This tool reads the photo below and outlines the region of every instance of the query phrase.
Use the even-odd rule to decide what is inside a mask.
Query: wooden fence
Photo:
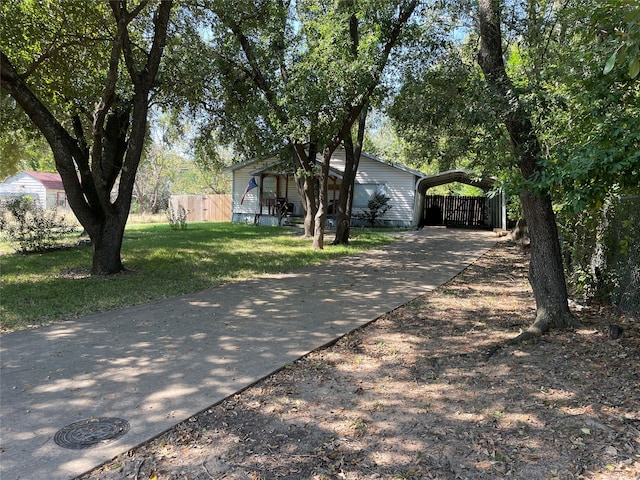
[[[481,227],[488,226],[487,222],[486,197],[443,196],[425,196],[424,225],[439,225],[458,226]]]
[[[169,205],[176,211],[182,206],[187,212],[187,222],[229,222],[232,218],[232,196],[228,194],[216,194],[214,195],[171,195]]]

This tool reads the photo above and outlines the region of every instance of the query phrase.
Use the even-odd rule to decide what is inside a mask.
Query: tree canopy
[[[134,184],[147,130],[147,112],[164,48],[172,2],[166,1],[155,4],[143,1],[132,6],[125,0],[114,0],[106,4],[80,2],[47,2],[43,4],[23,0],[2,3],[3,36],[0,45],[2,89],[28,117],[49,143],[71,207],[92,240],[94,251],[92,273],[97,274],[111,274],[123,269],[120,253],[125,223],[128,217]],[[111,193],[117,184],[117,193],[114,200]]]
[[[241,3],[214,0],[200,3],[191,15],[200,25],[192,34],[200,55],[206,56],[210,70],[205,77],[211,81],[197,85],[201,93],[195,96],[195,111],[208,112],[204,131],[219,130],[219,138],[234,145],[237,150],[252,155],[280,150],[292,159],[307,213],[306,232],[314,232],[314,245],[321,248],[326,210],[326,184],[331,154],[338,147],[378,88],[391,51],[398,42],[418,3],[414,1],[349,1],[330,3],[307,0],[293,3],[282,1]],[[319,191],[315,192],[311,178],[319,177]],[[322,163],[316,167],[315,151],[322,155]],[[290,145],[291,150],[281,150]]]
[[[500,22],[489,22],[481,46],[492,40],[495,55],[491,65],[482,63],[484,53],[481,49],[477,64],[478,31],[459,26],[465,35],[453,36],[437,62],[423,62],[407,74],[405,81],[389,112],[401,136],[411,151],[425,152],[429,161],[445,166],[468,166],[500,175],[503,187],[512,193],[527,191],[539,195],[549,194],[567,241],[584,241],[586,237],[575,235],[576,224],[591,225],[589,235],[596,237],[593,218],[598,216],[607,199],[621,193],[638,192],[640,168],[640,109],[639,86],[635,69],[638,9],[635,2],[611,1],[602,5],[576,0],[562,3],[528,0],[515,2],[490,1],[480,2],[485,11],[498,17]],[[534,152],[529,169],[518,171],[513,168],[527,150],[528,141]],[[472,13],[469,25],[483,19]],[[531,130],[523,136],[522,129],[528,122]],[[494,28],[500,28],[500,35],[491,36]],[[571,228],[563,228],[565,219]]]

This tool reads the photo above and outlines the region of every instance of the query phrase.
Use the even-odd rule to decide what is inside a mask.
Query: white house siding
[[[238,169],[233,172],[232,209],[234,222],[253,222],[256,214],[268,214],[266,203],[260,212],[260,187],[255,188],[251,190],[246,194],[244,202],[241,204],[242,197],[252,177],[251,172],[279,161],[277,158],[270,158],[253,163]],[[293,176],[294,175],[290,175],[288,189],[288,202],[294,203],[295,207],[294,212],[295,215],[303,215],[300,205],[300,199]],[[265,178],[264,192],[265,200],[270,196],[275,196],[276,187],[275,182],[276,177],[270,176]],[[280,191],[282,197],[287,189],[284,178],[280,178]],[[256,182],[260,185],[260,174],[255,176]]]
[[[414,224],[414,210],[416,179],[416,174],[391,165],[363,154],[360,161],[359,168],[356,178],[356,189],[370,187],[371,192],[383,187],[385,192],[391,199],[390,203],[393,207],[379,220],[382,225],[409,227]],[[244,203],[240,204],[242,196],[252,176],[250,173],[277,162],[277,158],[268,158],[233,170],[233,222],[254,222],[257,214],[268,214],[267,207],[263,205],[263,211],[260,213],[259,188],[254,189],[247,193]],[[303,215],[300,198],[292,174],[289,178],[288,201],[295,204],[294,215]],[[345,160],[344,150],[338,149],[331,161],[331,168],[344,172]],[[367,208],[368,197],[363,197],[359,204],[354,204],[354,215]],[[285,187],[282,183],[280,187],[281,196],[284,196]],[[264,195],[275,188],[266,186]],[[273,182],[273,177],[267,177],[268,181]],[[259,174],[255,179],[259,183]],[[358,223],[354,217],[353,222]]]
[[[384,193],[391,199],[389,204],[393,207],[380,219],[383,224],[408,227],[414,223],[414,210],[416,179],[416,175],[375,159],[370,158],[363,153],[360,160],[356,181],[356,190],[358,185],[376,185],[380,188],[384,188]],[[344,171],[344,151],[338,151],[332,160],[331,166]],[[365,202],[360,204],[354,203],[353,213],[357,215],[368,207]]]
[[[255,166],[241,169],[235,171],[233,177],[233,187],[232,210],[234,214],[254,214],[259,213],[259,188],[254,188],[246,194],[244,202],[240,203],[243,195],[251,178],[250,171],[254,170]]]
[[[25,195],[32,197],[38,206],[42,208],[53,208],[55,205],[55,194],[52,202],[47,200],[47,190],[38,180],[23,172],[7,179],[4,183],[0,184],[0,198],[6,199],[7,198]]]

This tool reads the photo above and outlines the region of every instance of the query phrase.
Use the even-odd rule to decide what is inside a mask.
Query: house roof
[[[362,151],[361,155],[370,159],[389,166],[391,167],[419,177],[424,177],[425,174],[416,170],[411,169],[398,163],[390,162],[371,154]],[[257,162],[264,160],[264,158],[255,158],[236,164],[223,170],[227,172],[232,172],[250,165]],[[274,168],[276,165],[280,165],[283,161],[279,160],[251,172],[252,175]],[[331,169],[333,174],[337,176],[342,176],[343,173],[332,167]]]
[[[29,171],[25,170],[24,173],[34,178],[40,182],[46,189],[57,190],[64,190],[64,188],[61,177],[58,173],[43,172]]]

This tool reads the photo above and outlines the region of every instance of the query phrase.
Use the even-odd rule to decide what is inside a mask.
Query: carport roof
[[[455,182],[459,182],[478,187],[486,191],[492,188],[497,179],[494,177],[478,177],[475,173],[464,170],[451,170],[440,173],[426,176],[418,181],[417,189],[419,193],[423,194],[430,188],[436,186]]]

